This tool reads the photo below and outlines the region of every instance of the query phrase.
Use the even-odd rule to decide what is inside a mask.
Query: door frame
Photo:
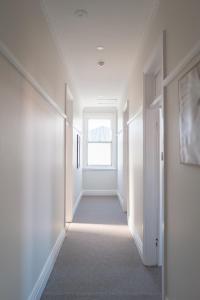
[[[73,98],[70,90],[69,89],[67,84],[65,84],[65,113],[67,117],[64,124],[64,141],[65,139],[64,146],[64,188],[65,186],[64,196],[65,200],[64,201],[64,224],[71,223],[73,218],[73,164],[73,112]]]
[[[143,258],[145,265],[162,265],[162,299],[165,300],[165,217],[165,201],[164,197],[165,183],[165,157],[164,153],[165,143],[165,107],[163,82],[165,78],[165,31],[163,31],[156,45],[145,66],[143,74],[144,94],[143,116],[144,116],[144,179],[144,208],[144,228],[143,251]],[[160,90],[158,96],[156,96],[155,76],[157,71],[161,72]],[[156,236],[159,237],[159,253],[153,252],[157,250],[153,244]],[[156,207],[156,212],[153,206],[157,201],[156,197],[159,197],[159,206]],[[159,221],[159,231],[155,220]],[[155,154],[156,148],[159,152]],[[152,139],[152,133],[154,133],[154,137]],[[154,146],[156,142],[158,146]],[[153,177],[152,174],[152,169],[153,167]],[[160,156],[162,151],[162,158]],[[152,194],[149,193],[153,190]],[[163,140],[161,145],[161,139]]]
[[[127,124],[129,117],[129,101],[127,100],[124,107],[123,112],[123,146],[124,144],[123,151],[123,197],[123,211],[127,213],[127,220],[129,216],[129,127]]]

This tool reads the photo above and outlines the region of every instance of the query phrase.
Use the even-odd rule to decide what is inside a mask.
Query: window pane
[[[93,142],[110,142],[112,141],[112,137],[111,120],[109,119],[89,119],[88,122],[88,141]]]
[[[111,165],[111,143],[88,143],[88,165],[112,166]]]

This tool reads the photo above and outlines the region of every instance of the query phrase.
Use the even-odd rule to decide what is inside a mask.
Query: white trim
[[[128,100],[124,103],[123,107],[122,111],[123,110],[124,113],[127,109],[128,105]]]
[[[47,93],[43,88],[36,80],[24,67],[20,62],[8,48],[1,40],[0,42],[0,52],[7,60],[18,72],[21,76],[25,78],[31,85],[42,97],[57,113],[65,119],[67,119],[67,117],[65,113],[63,111],[58,105]]]
[[[55,263],[60,250],[62,245],[65,238],[65,229],[63,229],[60,233],[50,253],[37,280],[29,297],[28,296],[28,300],[38,300],[40,299],[47,282],[52,270]]]
[[[73,130],[75,130],[81,137],[82,135],[82,131],[81,131],[77,128],[74,126],[73,125]]]
[[[142,260],[143,264],[144,263],[143,258],[143,244],[141,239],[136,229],[135,230],[135,227],[133,231],[131,224],[130,226],[130,221],[128,217],[128,226],[131,234],[134,240],[140,256]]]
[[[118,200],[119,200],[122,210],[124,211],[123,204],[123,197],[121,195],[119,191],[117,191]]]
[[[154,99],[152,103],[150,104],[150,108],[155,109],[157,107],[161,106],[162,104],[163,99],[163,95],[162,94],[160,95]]]
[[[118,131],[117,134],[118,135],[122,134],[123,133],[123,129],[122,129]]]
[[[83,193],[82,191],[81,191],[76,199],[75,204],[73,206],[73,218],[74,216],[76,211],[82,197]]]
[[[72,101],[73,103],[74,99],[72,93],[68,85],[67,86],[67,93],[69,101]]]
[[[67,222],[65,224],[65,231],[67,235],[67,232],[69,229],[71,223]]]
[[[85,167],[81,169],[84,171],[115,171],[118,169],[113,167],[108,167],[104,166],[104,167],[99,168],[101,167]]]
[[[83,190],[82,193],[83,196],[117,196],[117,190]]]
[[[125,212],[126,212],[125,208],[124,207],[125,199],[124,198],[119,191],[117,191],[117,195],[122,209],[124,213]]]
[[[192,60],[193,58],[199,54],[200,54],[200,39],[197,43],[189,52],[180,62],[174,70],[170,72],[170,74],[164,79],[163,83],[163,87],[167,87],[183,70]]]
[[[138,251],[142,260],[143,260],[143,245],[140,237],[138,233],[137,232],[136,230],[133,235],[134,240],[136,244]]]
[[[140,106],[140,107],[136,113],[128,120],[127,124],[128,126],[141,114],[143,110],[143,106]]]
[[[160,166],[161,162],[160,157],[160,146],[159,142],[160,138],[160,134],[159,111],[151,109],[159,107],[156,104],[161,101],[162,103],[163,95],[163,88],[161,84],[161,94],[155,98],[155,75],[159,70],[161,73],[161,79],[163,82],[164,74],[164,60],[163,56],[164,52],[164,40],[165,32],[163,32],[156,45],[145,66],[143,72],[144,102],[144,106],[143,149],[143,183],[144,189],[143,198],[143,217],[144,221],[143,228],[143,255],[145,264],[150,266],[157,265],[159,262],[161,250],[163,249],[163,244],[160,233],[163,226],[163,219],[161,224],[160,209],[162,200],[160,196]],[[156,247],[155,240],[157,237],[159,240],[159,248]]]

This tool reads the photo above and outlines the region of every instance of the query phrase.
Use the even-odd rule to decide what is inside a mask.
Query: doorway
[[[124,108],[123,115],[123,171],[124,189],[124,198],[123,209],[127,214],[127,220],[129,217],[129,174],[129,159],[128,161],[129,155],[129,138],[128,127],[127,123],[129,118],[129,102],[127,99],[127,101]]]
[[[148,61],[144,70],[144,104],[143,108],[144,116],[144,232],[143,257],[145,265],[150,266],[158,266],[162,268],[162,274],[163,296],[164,294],[164,93],[162,84],[164,77],[164,61],[163,57],[164,41],[164,34],[163,34]]]

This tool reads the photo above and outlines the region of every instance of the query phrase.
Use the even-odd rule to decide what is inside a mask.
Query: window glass
[[[94,165],[105,166],[111,166],[111,143],[88,143],[88,165]]]
[[[91,142],[111,142],[112,140],[112,133],[111,124],[111,120],[107,119],[89,119],[88,122],[88,141]]]
[[[109,119],[89,119],[88,122],[88,165],[91,166],[111,166],[112,164],[112,127],[111,120]]]

